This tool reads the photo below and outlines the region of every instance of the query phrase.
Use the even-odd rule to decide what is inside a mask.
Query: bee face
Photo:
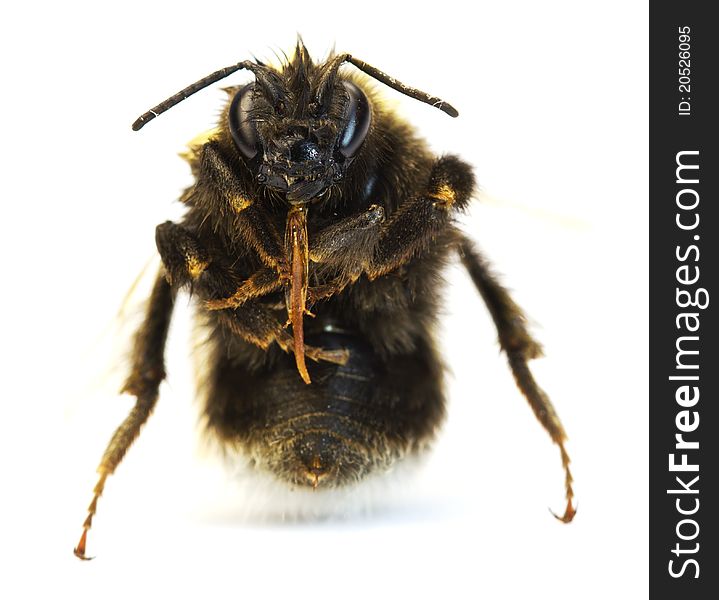
[[[330,76],[325,66],[318,68],[300,61],[299,67],[297,61],[268,81],[261,80],[243,87],[234,95],[228,113],[228,126],[236,147],[249,164],[258,183],[282,195],[289,204],[304,204],[310,200],[321,199],[331,186],[343,180],[348,167],[360,151],[370,129],[372,112],[368,98],[356,84],[345,80],[336,80],[336,73]]]

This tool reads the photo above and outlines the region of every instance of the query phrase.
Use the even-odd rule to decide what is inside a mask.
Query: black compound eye
[[[231,134],[238,148],[246,158],[251,159],[258,153],[259,145],[257,131],[254,123],[249,116],[253,106],[253,97],[255,92],[254,84],[248,84],[237,93],[232,101],[229,112],[229,125]]]
[[[346,124],[339,137],[338,144],[338,151],[346,158],[351,158],[356,154],[363,142],[368,132],[371,119],[371,112],[368,100],[362,90],[352,83],[344,80],[342,84],[349,97],[349,100],[345,114]]]

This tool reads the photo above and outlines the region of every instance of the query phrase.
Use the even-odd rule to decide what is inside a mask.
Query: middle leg
[[[230,333],[236,335],[258,347],[264,350],[268,349],[271,344],[276,342],[282,350],[289,353],[294,351],[294,341],[292,337],[271,309],[252,299],[237,309],[226,309],[218,311],[215,314],[218,323]],[[316,362],[321,360],[338,364],[344,364],[348,358],[348,351],[341,349],[329,350],[312,346],[305,345],[305,355]]]
[[[202,297],[221,298],[237,287],[233,275],[214,263],[190,231],[169,221],[157,227],[156,237],[158,249],[166,269],[167,278],[174,288],[192,284]],[[223,300],[206,300],[210,307],[218,310],[218,322],[227,330],[262,349],[266,349],[275,342],[286,352],[293,352],[292,337],[270,308],[252,299],[280,288],[283,282],[272,268],[263,268],[238,288],[247,290],[246,298],[238,309],[234,310],[231,303],[222,307]],[[347,360],[346,352],[325,350],[307,345],[304,352],[310,359],[341,363]]]

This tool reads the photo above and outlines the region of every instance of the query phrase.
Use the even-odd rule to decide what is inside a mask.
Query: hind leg
[[[98,468],[99,478],[94,490],[93,498],[88,508],[88,515],[83,525],[83,532],[74,552],[77,557],[86,560],[86,538],[96,511],[98,500],[104,489],[106,479],[113,473],[124,457],[127,451],[139,434],[142,427],[149,417],[157,401],[160,383],[165,378],[164,359],[164,349],[174,302],[174,294],[163,273],[156,280],[150,299],[144,323],[136,334],[133,351],[132,370],[123,387],[123,391],[136,396],[136,403],[130,413],[114,433],[104,453]]]
[[[498,282],[492,274],[487,263],[468,239],[464,238],[459,246],[460,257],[487,306],[497,328],[500,344],[506,355],[517,385],[529,403],[536,417],[548,433],[554,443],[559,446],[562,463],[565,473],[565,487],[567,504],[563,515],[555,517],[568,524],[573,518],[577,509],[573,505],[574,494],[572,485],[573,479],[569,466],[570,459],[565,447],[567,436],[560,419],[547,395],[535,381],[527,362],[542,355],[541,345],[533,339],[526,327],[526,318],[519,306],[514,302],[508,292]]]

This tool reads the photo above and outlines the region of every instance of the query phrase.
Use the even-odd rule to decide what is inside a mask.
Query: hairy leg
[[[256,301],[250,300],[237,309],[228,309],[217,311],[216,316],[218,323],[229,332],[236,335],[262,349],[266,349],[273,343],[277,343],[284,352],[294,352],[294,337],[288,333],[283,323],[279,321],[272,310]],[[346,350],[327,350],[312,346],[305,345],[305,355],[316,361],[322,360],[339,364],[345,364],[349,356]]]
[[[83,528],[80,540],[74,551],[79,558],[86,559],[86,538],[96,511],[98,499],[102,494],[107,477],[113,473],[140,432],[141,428],[149,417],[157,401],[160,383],[165,378],[164,359],[164,349],[174,303],[174,292],[163,274],[159,274],[150,298],[144,323],[136,334],[133,351],[131,372],[124,385],[122,391],[134,395],[137,401],[130,413],[114,433],[104,453],[98,468],[99,477]]]
[[[157,226],[156,231],[156,245],[165,268],[166,277],[171,286],[180,287],[194,282],[206,271],[210,264],[210,259],[208,254],[201,246],[193,234],[183,227],[170,221],[166,222]]]
[[[380,233],[380,226],[384,219],[384,208],[373,204],[367,211],[343,219],[322,230],[310,240],[309,260],[316,264],[316,273],[321,277],[325,271],[341,272],[339,279],[348,283],[356,279],[367,264]],[[230,297],[209,300],[206,304],[207,308],[214,310],[239,307],[250,299],[264,295],[282,288],[284,283],[274,270],[267,268],[259,271],[240,284]],[[337,282],[333,283],[320,289],[309,290],[310,297],[316,299],[332,294],[328,291],[337,289]],[[329,293],[324,293],[325,288]]]
[[[315,234],[310,241],[309,258],[312,262],[317,264],[320,270],[324,267],[330,269],[344,271],[349,275],[358,274],[367,266],[381,233],[381,227],[385,220],[385,212],[382,206],[373,204],[364,212],[348,217],[336,222]]]
[[[249,300],[266,295],[275,291],[280,290],[283,286],[283,281],[274,270],[267,268],[262,268],[240,284],[232,295],[227,297],[210,299],[205,302],[205,307],[210,310],[219,310],[239,307]]]
[[[466,207],[474,190],[474,177],[470,167],[456,157],[448,156],[437,160],[434,164],[426,192],[405,202],[387,221],[364,217],[371,226],[367,228],[371,235],[367,242],[353,246],[347,251],[333,241],[330,232],[320,240],[324,244],[317,248],[317,242],[311,240],[310,257],[319,262],[341,265],[340,274],[332,280],[308,290],[308,302],[311,303],[338,293],[364,273],[371,280],[394,271],[430,247],[438,234],[445,230],[451,219],[453,213]],[[341,262],[337,258],[332,262],[333,256],[341,256]]]
[[[573,479],[569,466],[570,460],[565,448],[567,436],[560,419],[547,395],[536,382],[528,365],[528,360],[542,356],[542,346],[533,339],[527,329],[525,316],[519,307],[492,274],[487,263],[468,239],[463,238],[458,248],[461,259],[487,306],[496,326],[501,347],[505,353],[517,385],[527,400],[535,415],[559,449],[565,474],[565,487],[567,504],[563,515],[555,517],[566,523],[572,520],[576,512],[574,504]]]
[[[270,308],[252,299],[282,288],[282,282],[275,271],[269,268],[261,269],[238,287],[235,296],[223,297],[234,285],[232,276],[212,263],[191,232],[179,225],[169,221],[157,227],[156,234],[157,244],[168,278],[175,288],[190,284],[206,300],[206,307],[218,311],[218,321],[223,327],[262,349],[266,349],[276,341],[285,352],[293,352],[292,338]],[[309,346],[304,353],[311,359],[342,363],[346,361],[346,352],[328,351]],[[238,310],[233,310],[235,298],[243,294]]]
[[[240,234],[246,244],[255,250],[264,264],[275,270],[282,276],[287,276],[289,272],[284,250],[282,237],[270,220],[266,212],[249,198],[243,185],[229,161],[224,155],[216,142],[210,140],[202,149],[201,162],[201,173],[197,186],[209,185],[220,196],[224,203],[221,212],[234,215],[234,227]]]
[[[338,293],[364,273],[372,280],[395,270],[429,247],[438,233],[445,229],[453,212],[463,209],[468,203],[474,188],[474,178],[470,167],[456,157],[448,156],[437,160],[434,164],[426,192],[405,202],[387,221],[383,207],[373,204],[368,210],[341,220],[313,235],[309,242],[309,259],[314,265],[313,272],[323,281],[330,273],[334,276],[319,285],[308,289],[307,298],[309,304]],[[258,273],[253,279],[242,283],[232,295],[210,303],[209,308],[215,309],[237,307],[249,299],[263,294],[265,290],[276,289],[269,273]]]
[[[404,203],[382,228],[381,234],[369,267],[366,271],[369,278],[373,279],[391,272],[421,253],[432,245],[436,236],[447,227],[453,213],[466,207],[474,190],[474,178],[470,166],[453,156],[448,156],[437,160],[434,165],[428,187],[425,193]]]

